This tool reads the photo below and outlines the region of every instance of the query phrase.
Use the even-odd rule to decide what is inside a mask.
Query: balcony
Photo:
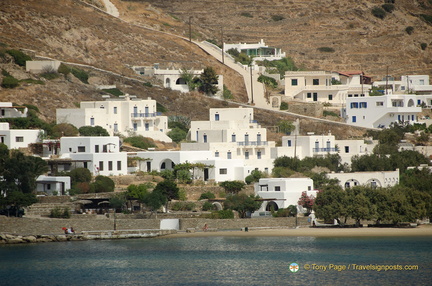
[[[336,152],[339,150],[336,148],[313,148],[313,152],[316,153],[322,152],[321,153],[325,152],[329,153],[330,152]]]
[[[131,113],[131,118],[146,118],[160,116],[163,114],[160,112],[156,112],[152,113]]]
[[[244,141],[242,142],[237,142],[237,145],[240,146],[266,146],[268,145],[268,141]]]

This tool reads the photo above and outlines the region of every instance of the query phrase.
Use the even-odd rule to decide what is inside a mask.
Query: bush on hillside
[[[288,110],[289,108],[289,106],[287,102],[281,102],[280,106],[280,110]]]
[[[199,199],[199,200],[210,199],[214,199],[215,197],[215,195],[211,192],[204,192],[206,193],[202,193]]]
[[[395,8],[394,4],[386,3],[387,4],[383,4],[382,7],[386,12],[391,13],[392,13]]]
[[[330,52],[328,53],[332,52],[335,52],[334,48],[328,47],[319,47],[317,50],[321,52]]]
[[[89,76],[87,72],[78,68],[73,67],[71,68],[70,69],[71,73],[82,82],[86,84],[88,84],[88,80]]]
[[[1,87],[6,88],[12,89],[13,88],[17,87],[19,84],[19,80],[11,76],[7,76],[3,78],[1,85]]]
[[[405,30],[407,34],[411,35],[414,31],[414,27],[410,26],[407,26]]]
[[[17,65],[25,67],[26,63],[26,61],[30,61],[32,60],[31,57],[24,53],[18,50],[7,50],[6,53],[13,57],[14,61]]]
[[[379,7],[374,7],[371,12],[372,12],[373,15],[378,18],[383,19],[384,19],[386,15],[386,11],[383,9]]]
[[[260,75],[258,78],[258,82],[260,82],[270,87],[275,88],[279,85],[278,84],[274,78],[263,75]]]
[[[427,48],[427,44],[425,43],[421,43],[420,46],[422,50],[425,50]]]

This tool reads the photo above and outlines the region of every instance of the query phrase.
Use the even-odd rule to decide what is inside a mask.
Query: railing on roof
[[[161,116],[163,114],[160,112],[156,112],[152,113],[131,113],[131,117],[134,118],[151,117]]]
[[[336,152],[339,150],[336,148],[313,148],[313,152]]]
[[[268,145],[268,141],[240,141],[242,142],[237,142],[237,145],[240,146],[266,146]]]

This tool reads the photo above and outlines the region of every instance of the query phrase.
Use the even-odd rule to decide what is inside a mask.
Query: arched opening
[[[161,172],[163,170],[170,170],[174,169],[175,164],[172,160],[168,159],[163,160],[160,164],[160,168]]]
[[[187,84],[185,80],[186,79],[184,79],[180,77],[180,78],[177,79],[176,84],[179,85],[186,85]]]
[[[166,88],[171,88],[170,83],[171,82],[169,78],[167,78],[165,84]]]
[[[280,106],[279,98],[277,97],[273,97],[272,100],[272,107],[275,108],[281,107]]]
[[[413,99],[410,99],[408,102],[408,107],[413,107],[414,106],[414,102]]]
[[[271,201],[267,203],[266,207],[266,211],[277,211],[279,208],[277,204],[273,201]]]
[[[359,181],[358,181],[355,179],[349,179],[351,180],[347,180],[344,185],[345,188],[348,188],[360,185]]]
[[[366,183],[366,185],[371,187],[374,188],[381,187],[381,183],[378,179],[372,178],[373,179],[369,179]]]
[[[213,202],[212,204],[216,209],[216,210],[220,211],[218,210],[223,210],[223,208],[221,204],[222,203],[217,202]]]

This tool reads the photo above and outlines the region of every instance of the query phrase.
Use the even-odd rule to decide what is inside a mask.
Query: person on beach
[[[208,229],[208,227],[207,222],[202,229],[205,233]]]

